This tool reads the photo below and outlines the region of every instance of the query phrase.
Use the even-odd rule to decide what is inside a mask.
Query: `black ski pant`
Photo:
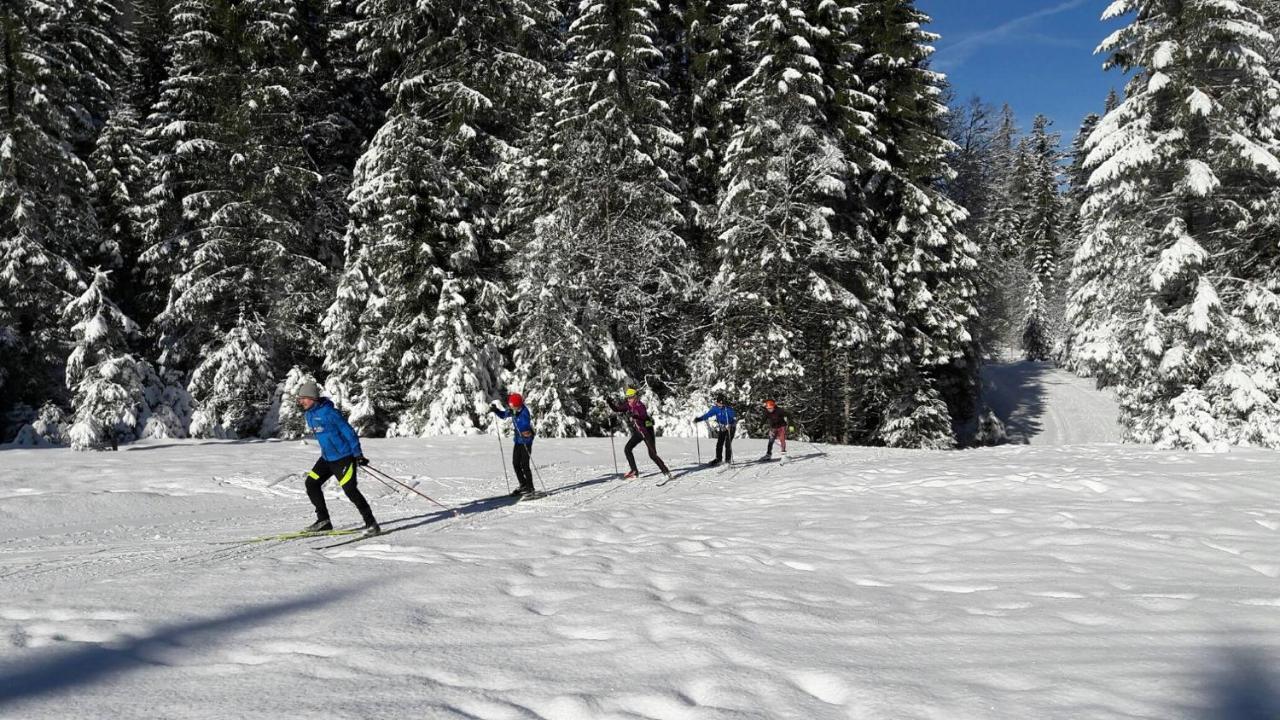
[[[513,447],[512,464],[521,490],[531,493],[535,491],[532,472],[530,468],[532,443],[527,444],[515,443]]]
[[[333,461],[326,460],[322,457],[307,474],[306,487],[307,494],[316,510],[318,520],[328,520],[329,515],[322,488],[323,484],[331,477],[336,478],[347,497],[355,505],[366,525],[376,524],[370,506],[358,488],[357,477],[357,465],[354,459],[349,457]]]
[[[653,461],[664,474],[669,473],[668,468],[657,453],[655,436],[652,429],[647,429],[643,433],[633,430],[629,440],[625,446],[624,452],[629,465],[632,472],[638,474],[638,470],[633,452],[634,448],[642,442],[647,446],[649,458]]]
[[[723,459],[725,462],[732,463],[732,443],[736,430],[736,425],[730,425],[726,426],[722,426],[718,429],[716,451],[716,461],[719,462]]]

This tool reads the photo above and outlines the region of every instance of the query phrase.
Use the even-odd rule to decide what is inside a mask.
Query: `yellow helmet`
[[[638,395],[638,391],[634,388],[627,388],[625,391],[625,396],[629,398],[634,397]]]

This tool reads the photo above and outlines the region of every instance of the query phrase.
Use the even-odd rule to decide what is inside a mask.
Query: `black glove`
[[[496,407],[492,406],[491,406],[487,409],[488,414],[496,414],[498,411]]]
[[[367,466],[371,463],[369,460],[363,456],[357,456],[355,459],[356,464],[362,467]]]

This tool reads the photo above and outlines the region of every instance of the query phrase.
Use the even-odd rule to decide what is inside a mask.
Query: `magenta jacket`
[[[647,411],[646,407],[641,400],[631,403],[624,400],[617,404],[611,401],[606,402],[617,412],[627,414],[631,419],[635,432],[643,434],[652,431],[654,424]]]

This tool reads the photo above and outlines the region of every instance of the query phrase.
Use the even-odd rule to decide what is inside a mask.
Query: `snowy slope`
[[[324,551],[324,540],[232,545],[213,544],[302,526],[310,517],[300,480],[316,449],[302,443],[173,443],[135,446],[115,454],[19,449],[0,453],[5,481],[0,487],[0,718],[645,718],[677,720],[732,718],[1270,718],[1280,710],[1273,679],[1280,653],[1280,513],[1275,491],[1280,457],[1264,450],[1205,457],[1129,446],[1007,447],[959,453],[794,446],[796,462],[694,472],[660,488],[653,479],[614,481],[608,441],[540,441],[535,455],[551,497],[522,504],[474,500],[505,491],[493,438],[367,441],[369,457],[465,514],[453,520],[422,499],[361,480],[390,535]],[[693,441],[663,440],[658,447],[674,467],[691,460]],[[331,500],[335,521],[356,522],[345,500]],[[754,458],[763,443],[743,441],[738,455]]]
[[[1059,446],[1073,444],[1122,441],[1118,419],[1118,408],[1113,390],[1096,390],[1094,380],[1081,377],[1047,363],[1027,361],[987,363],[983,368],[983,399],[1004,423],[1011,442],[1035,445]]]

